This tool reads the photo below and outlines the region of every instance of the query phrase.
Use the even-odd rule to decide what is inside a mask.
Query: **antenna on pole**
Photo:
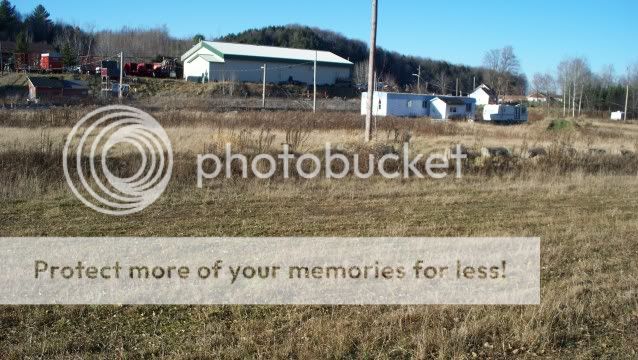
[[[629,91],[629,83],[628,81],[626,88],[626,95],[624,112],[624,119],[625,121],[628,120],[628,109]]]
[[[119,92],[118,96],[120,100],[121,99],[123,98],[123,88],[122,90],[123,82],[123,66],[124,68],[123,59],[123,52],[121,52],[120,55],[120,67],[119,86]]]
[[[418,70],[418,77],[417,75],[418,82],[417,86],[418,88],[418,92],[421,93],[421,65],[419,65]]]
[[[377,0],[372,0],[371,28],[369,61],[368,78],[368,90],[365,126],[365,142],[369,142],[370,140],[372,110],[373,104],[373,98],[376,84],[374,83],[375,65],[376,40],[377,30],[377,24],[378,2]]]

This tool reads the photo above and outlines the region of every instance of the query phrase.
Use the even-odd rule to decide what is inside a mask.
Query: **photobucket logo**
[[[233,153],[231,144],[226,144],[223,159],[215,154],[201,154],[197,156],[197,187],[202,189],[205,180],[211,180],[220,177],[223,173],[227,179],[238,176],[237,172],[241,173],[242,178],[249,178],[249,168],[255,178],[262,179],[269,179],[280,173],[284,179],[290,178],[293,173],[300,178],[309,179],[317,178],[324,174],[326,179],[342,179],[350,175],[360,179],[368,179],[376,173],[385,179],[392,179],[425,178],[442,179],[448,176],[448,172],[451,166],[455,168],[456,178],[461,178],[462,160],[468,158],[459,144],[447,154],[430,154],[427,158],[422,154],[411,154],[409,143],[403,144],[402,153],[390,152],[378,157],[374,154],[369,154],[365,157],[355,154],[349,157],[339,152],[333,151],[331,143],[326,143],[322,157],[309,153],[299,155],[291,153],[288,145],[284,143],[282,153],[276,155],[266,154],[259,154],[249,159],[246,155]]]
[[[68,136],[63,152],[63,167],[66,180],[74,195],[87,206],[99,212],[110,215],[127,215],[141,211],[157,200],[165,190],[172,175],[173,157],[171,143],[166,133],[159,123],[150,115],[136,108],[115,105],[100,108],[88,114],[77,123]],[[130,146],[139,154],[140,165],[132,176],[120,177],[109,168],[109,152],[115,151],[117,146]]]

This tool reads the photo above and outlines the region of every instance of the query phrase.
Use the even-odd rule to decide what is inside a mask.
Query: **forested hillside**
[[[355,83],[366,83],[365,75],[367,67],[368,51],[367,44],[362,41],[350,39],[340,34],[330,31],[298,25],[272,26],[259,29],[252,29],[236,34],[230,34],[218,39],[222,41],[237,42],[251,44],[287,47],[326,50],[348,59],[356,64],[354,78]],[[416,85],[416,77],[411,74],[416,73],[420,64],[422,68],[422,77],[424,82],[428,82],[429,90],[444,93],[450,93],[454,91],[457,77],[460,82],[460,89],[464,94],[473,89],[474,76],[478,85],[484,80],[484,69],[452,64],[444,61],[405,55],[379,48],[376,59],[378,71],[379,81],[403,88]],[[526,84],[525,78],[521,76],[511,76],[511,87],[513,91],[518,92],[524,91]],[[476,54],[477,58],[482,58],[484,54]],[[425,84],[421,84],[424,91]]]

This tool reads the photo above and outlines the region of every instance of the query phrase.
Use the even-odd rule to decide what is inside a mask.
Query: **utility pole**
[[[456,96],[459,96],[459,80],[457,77],[456,82]]]
[[[123,83],[123,65],[124,67],[123,60],[123,52],[121,52],[120,55],[120,67],[119,86],[119,94],[118,96],[121,100],[123,97],[123,91],[122,87]]]
[[[3,76],[4,74],[4,69],[3,56],[2,47],[2,43],[0,40],[0,72]]]
[[[266,103],[266,81],[267,65],[265,62],[262,68],[263,68],[263,78],[262,97],[262,108],[265,109]]]
[[[572,116],[575,120],[576,116],[576,80],[574,80],[574,92],[572,95]]]
[[[628,120],[628,109],[629,91],[629,83],[627,83],[626,90],[626,96],[624,114],[624,119],[625,121]]]
[[[317,92],[317,65],[318,51],[315,51],[314,67],[313,86],[313,113],[316,113]]]
[[[563,116],[565,119],[566,115],[566,96],[567,86],[567,82],[565,82],[563,88]]]
[[[420,86],[421,78],[421,65],[419,65],[418,70],[418,80],[417,84],[418,92],[421,93],[421,84]]]
[[[427,95],[428,91],[429,82],[426,82],[425,85],[425,92]]]
[[[370,142],[371,123],[374,91],[376,91],[374,82],[375,66],[376,39],[377,31],[377,24],[378,0],[372,0],[371,28],[369,61],[368,78],[368,91],[365,127],[365,142]]]
[[[473,79],[473,90],[476,89],[476,76],[474,76]]]

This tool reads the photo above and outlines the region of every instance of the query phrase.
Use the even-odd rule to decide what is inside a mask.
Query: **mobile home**
[[[434,119],[439,119],[474,118],[476,109],[476,100],[468,97],[460,97],[442,96],[427,94],[393,93],[389,92],[374,92],[373,99],[373,115],[378,116],[421,117],[430,117]],[[363,92],[361,102],[361,114],[365,116],[366,112],[368,93]]]

